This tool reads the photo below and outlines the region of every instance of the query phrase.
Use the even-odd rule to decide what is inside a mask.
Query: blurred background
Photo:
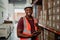
[[[33,6],[33,16],[38,19],[38,25],[42,26],[41,27],[41,34],[37,37],[39,37],[39,40],[60,40],[60,0],[0,0],[0,40],[2,39],[2,40],[6,39],[7,40],[19,40],[19,38],[17,36],[17,24],[20,18],[26,15],[25,14],[24,8],[26,4],[32,4]]]

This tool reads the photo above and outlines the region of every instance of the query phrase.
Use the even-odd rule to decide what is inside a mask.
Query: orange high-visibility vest
[[[27,17],[23,17],[24,27],[23,34],[30,36],[31,34],[31,26],[26,18]],[[37,31],[37,26],[36,28],[35,23],[37,23],[37,21],[34,17],[34,23],[35,31]],[[20,40],[31,40],[31,38],[20,38]],[[36,40],[38,40],[37,37]]]

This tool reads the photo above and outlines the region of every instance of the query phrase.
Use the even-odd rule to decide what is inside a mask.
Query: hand
[[[33,38],[34,37],[38,35],[39,33],[40,32],[36,31],[32,33]]]

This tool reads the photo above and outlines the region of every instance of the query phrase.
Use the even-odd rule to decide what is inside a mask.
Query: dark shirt
[[[21,33],[22,33],[24,29],[24,25],[23,18],[21,18],[18,23],[17,28],[18,29],[22,30]],[[34,24],[34,20],[28,20],[28,17],[27,19],[31,26],[31,33],[35,31]],[[34,38],[31,39],[34,40],[36,38],[32,39]],[[33,19],[33,18],[32,17],[32,19]]]
[[[17,28],[18,29],[22,30],[21,33],[23,32],[24,28],[23,18],[21,18],[18,23]]]

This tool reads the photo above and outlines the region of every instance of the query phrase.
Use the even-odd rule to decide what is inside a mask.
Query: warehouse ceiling
[[[24,8],[24,4],[25,6],[27,2],[28,4],[28,0],[8,0],[10,4],[13,4],[14,6],[14,8]],[[42,0],[39,0],[34,4],[38,5],[42,5]],[[32,0],[32,3],[35,1],[37,0]]]
[[[14,6],[14,8],[19,8],[17,9],[21,8],[24,8],[24,5],[28,2],[25,0],[8,0],[10,4],[13,4]]]
[[[26,2],[26,0],[8,0],[10,4],[11,3],[20,4],[25,4]]]

